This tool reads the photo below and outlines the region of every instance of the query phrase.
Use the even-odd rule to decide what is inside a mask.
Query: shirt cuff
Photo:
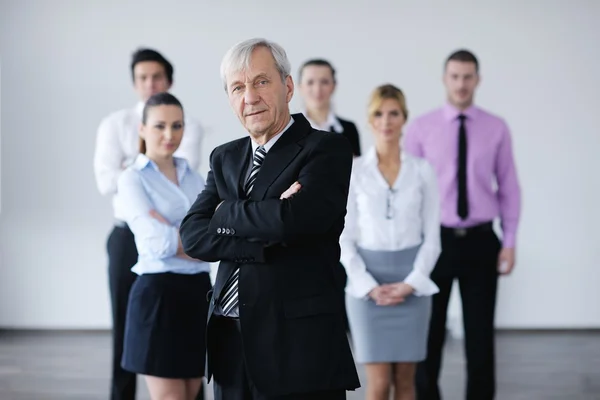
[[[375,288],[380,284],[368,273],[364,273],[357,276],[351,278],[349,277],[350,284],[352,287],[352,294],[359,298],[368,298],[368,294]]]
[[[411,286],[415,289],[414,295],[419,296],[430,296],[435,294],[439,292],[439,289],[435,283],[428,277],[423,274],[420,271],[414,270],[405,278],[404,283],[405,283]]]
[[[168,232],[168,238],[165,244],[165,248],[162,253],[167,257],[176,256],[179,244],[179,233],[177,229],[173,227],[169,227]]]
[[[516,243],[516,234],[511,232],[506,232],[503,234],[503,238],[502,243],[504,248],[514,248]]]

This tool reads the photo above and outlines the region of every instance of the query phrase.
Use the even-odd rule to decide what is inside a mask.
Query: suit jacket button
[[[226,231],[225,232],[226,234],[230,234],[230,229],[228,228],[224,230]]]
[[[221,234],[221,228],[217,228],[217,234]]]
[[[232,228],[230,231],[232,236],[233,235],[235,234],[235,230]]]

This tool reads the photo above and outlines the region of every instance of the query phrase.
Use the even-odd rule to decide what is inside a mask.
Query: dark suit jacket
[[[218,338],[211,334],[210,318],[226,281],[235,268],[239,267],[239,307],[246,363],[252,381],[262,393],[272,396],[294,393],[339,389],[353,390],[360,386],[345,330],[341,304],[335,273],[340,257],[339,236],[343,230],[352,161],[352,154],[348,141],[338,134],[314,130],[302,114],[294,114],[294,124],[278,139],[265,158],[249,200],[242,189],[252,150],[249,137],[227,143],[214,149],[210,157],[210,169],[205,187],[181,224],[180,231],[184,250],[189,256],[211,262],[220,261],[209,312],[207,378],[211,378],[212,349]],[[296,181],[302,184],[301,190],[290,199],[279,200],[280,195]]]
[[[356,125],[352,122],[341,118],[336,116],[336,117],[342,126],[344,130],[343,129],[342,135],[346,137],[349,140],[352,150],[354,156],[361,156],[361,150],[359,134]]]

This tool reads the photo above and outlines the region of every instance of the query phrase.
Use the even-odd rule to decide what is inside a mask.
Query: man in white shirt
[[[94,169],[97,186],[102,195],[114,197],[116,193],[118,176],[138,156],[140,141],[138,131],[145,101],[154,94],[169,91],[173,83],[173,65],[154,49],[139,49],[132,56],[131,71],[134,88],[139,98],[138,104],[134,107],[113,112],[102,120],[98,129],[94,159]],[[115,210],[115,225],[108,239],[107,247],[109,262],[109,281],[111,297],[113,324],[113,353],[111,395],[111,400],[135,400],[136,375],[121,369],[121,359],[123,348],[123,340],[129,293],[136,276],[131,269],[137,261],[138,255],[133,235]],[[193,170],[198,170],[200,162],[200,150],[203,134],[201,126],[186,116],[185,123],[185,132],[180,146],[175,155],[186,159]]]

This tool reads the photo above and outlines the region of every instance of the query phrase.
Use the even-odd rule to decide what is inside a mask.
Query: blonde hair
[[[368,120],[372,121],[375,114],[379,109],[384,100],[389,99],[396,100],[399,104],[401,110],[406,120],[408,119],[408,110],[406,104],[406,99],[402,91],[402,90],[391,84],[386,84],[378,87],[372,92],[368,106]]]

